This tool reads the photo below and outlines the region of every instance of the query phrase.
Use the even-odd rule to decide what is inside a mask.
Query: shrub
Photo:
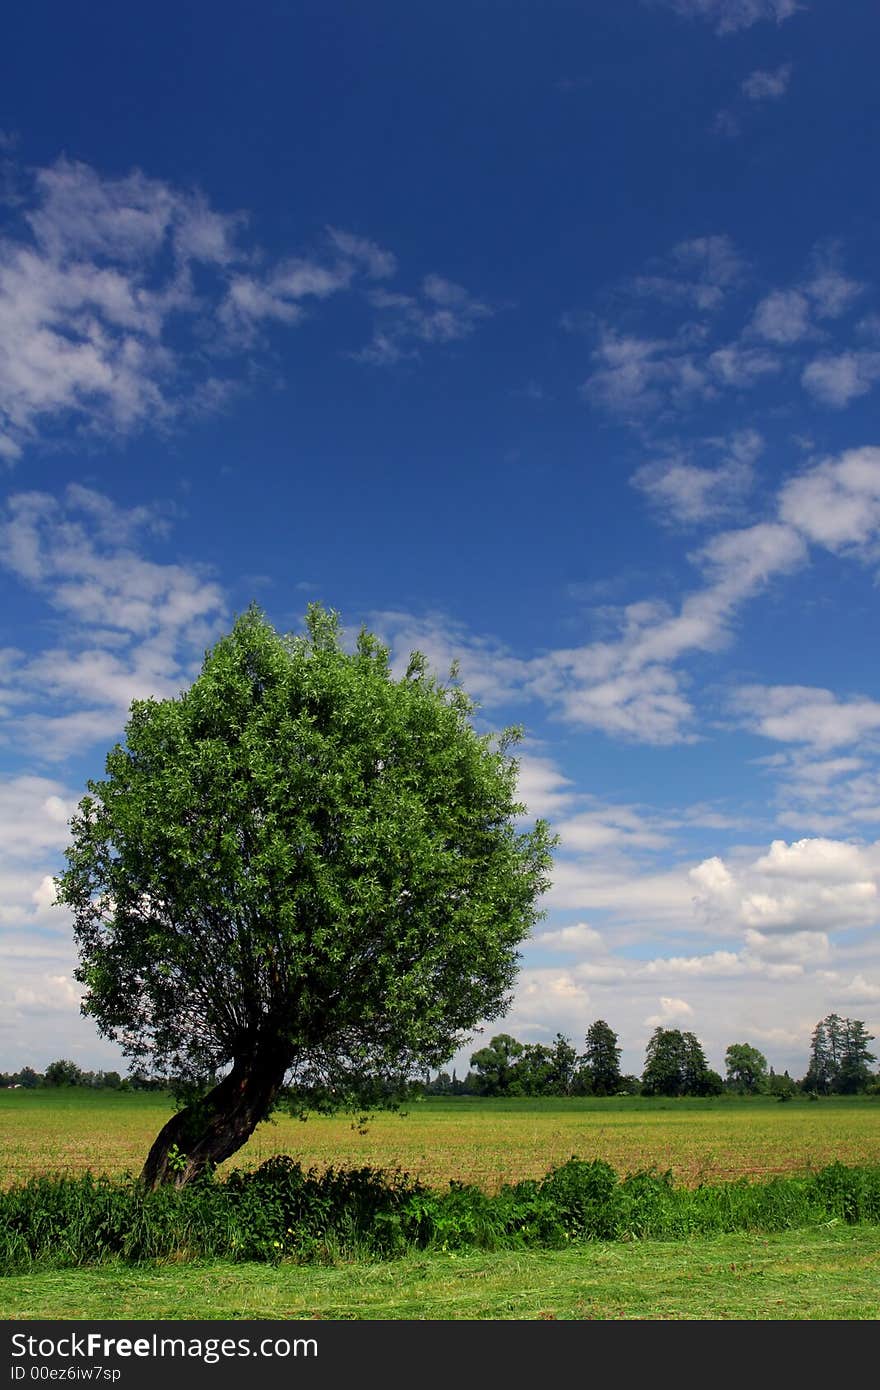
[[[837,1162],[812,1175],[755,1182],[744,1180],[689,1189],[674,1186],[670,1172],[642,1171],[620,1179],[608,1163],[573,1158],[538,1181],[525,1180],[490,1195],[477,1187],[453,1182],[446,1191],[433,1190],[397,1169],[305,1170],[290,1157],[277,1156],[253,1171],[234,1171],[224,1182],[208,1175],[181,1189],[166,1187],[151,1192],[131,1177],[36,1178],[0,1193],[0,1274],[37,1266],[60,1268],[116,1260],[134,1263],[150,1260],[192,1258],[318,1261],[342,1257],[387,1258],[412,1249],[545,1248],[589,1240],[680,1239],[693,1234],[783,1230],[836,1220],[880,1224],[880,1167],[848,1167]]]

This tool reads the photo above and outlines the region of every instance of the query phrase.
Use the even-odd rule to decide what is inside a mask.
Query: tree
[[[720,1077],[709,1069],[702,1047],[693,1033],[657,1026],[649,1042],[646,1051],[646,1063],[642,1079],[642,1093],[646,1095],[665,1095],[669,1096],[717,1094],[722,1085]]]
[[[868,1034],[863,1021],[845,1019],[844,1024],[844,1038],[841,1059],[835,1088],[842,1094],[855,1094],[865,1089],[871,1081],[870,1063],[875,1060],[875,1055],[868,1050],[868,1043],[873,1040],[873,1035]]]
[[[561,1033],[557,1033],[551,1048],[552,1066],[550,1084],[551,1094],[564,1095],[572,1094],[576,1090],[578,1073],[578,1055],[570,1040]]]
[[[470,1059],[470,1064],[480,1079],[480,1090],[483,1095],[504,1095],[509,1093],[514,1077],[517,1065],[524,1052],[523,1045],[508,1034],[499,1034],[492,1038],[487,1046],[473,1054]]]
[[[730,1044],[726,1051],[725,1060],[728,1086],[743,1093],[753,1094],[766,1089],[767,1067],[767,1059],[759,1050],[747,1044]]]
[[[616,1034],[605,1021],[600,1019],[596,1021],[588,1028],[585,1039],[584,1063],[589,1072],[592,1092],[597,1095],[603,1096],[611,1095],[617,1092],[621,1086],[620,1060],[621,1052]]]
[[[844,1018],[832,1013],[818,1023],[812,1033],[810,1060],[807,1072],[801,1084],[804,1090],[825,1094],[834,1093],[855,1093],[864,1089],[870,1081],[870,1062],[876,1059],[867,1047],[873,1035],[868,1034],[862,1021]]]
[[[51,1087],[82,1085],[84,1080],[84,1073],[76,1063],[68,1059],[60,1059],[49,1064],[46,1068],[43,1080],[45,1085]]]
[[[338,615],[311,604],[303,636],[280,636],[253,606],[209,652],[195,684],[176,698],[133,701],[124,742],[109,751],[104,780],[91,782],[72,822],[67,871],[57,879],[58,901],[72,908],[86,1011],[134,1063],[198,1084],[214,1073],[222,1079],[171,1118],[150,1149],[141,1177],[148,1186],[184,1182],[236,1152],[271,1109],[286,1079],[300,1106],[360,1106],[449,1059],[479,1021],[499,1016],[508,1004],[520,944],[539,915],[534,902],[546,886],[553,840],[543,820],[527,831],[517,830],[516,763],[507,750],[522,731],[477,735],[470,720],[475,707],[453,678],[440,684],[416,651],[402,679],[392,678],[387,648],[363,628],[352,653],[342,648]]]
[[[811,1050],[809,1066],[803,1081],[804,1090],[826,1094],[831,1090],[834,1079],[834,1071],[831,1061],[825,1023],[823,1019],[815,1026],[811,1039]]]

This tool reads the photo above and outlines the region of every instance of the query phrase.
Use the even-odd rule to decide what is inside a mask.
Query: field
[[[594,1242],[564,1250],[424,1252],[390,1260],[340,1261],[329,1266],[243,1264],[209,1261],[36,1270],[3,1278],[0,1295],[6,1318],[165,1318],[486,1319],[879,1319],[880,1315],[880,1227],[831,1223],[819,1229],[736,1234],[676,1241]],[[541,1175],[572,1156],[604,1159],[622,1174],[656,1166],[684,1185],[807,1173],[836,1160],[852,1165],[880,1163],[880,1099],[830,1098],[815,1102],[723,1097],[709,1100],[519,1100],[429,1099],[413,1104],[406,1113],[373,1115],[364,1126],[351,1116],[311,1117],[306,1123],[283,1116],[262,1126],[229,1166],[254,1167],[274,1153],[289,1153],[305,1166],[400,1168],[439,1188],[456,1179],[495,1191],[502,1183]],[[152,1093],[0,1091],[0,1186],[41,1174],[137,1173],[151,1141],[172,1109],[167,1097]]]
[[[313,1117],[304,1122],[281,1115],[258,1128],[248,1145],[225,1166],[254,1166],[275,1153],[290,1153],[304,1165],[398,1167],[436,1187],[454,1180],[478,1184],[488,1190],[524,1177],[539,1177],[572,1156],[603,1159],[622,1173],[653,1167],[671,1170],[677,1183],[689,1185],[812,1170],[836,1160],[849,1164],[880,1163],[880,1099],[833,1097],[811,1103],[802,1098],[783,1104],[769,1098],[655,1099],[629,1097],[612,1099],[483,1100],[430,1098],[413,1104],[405,1113],[375,1113],[362,1128],[353,1116]],[[0,1091],[0,1185],[43,1173],[138,1172],[155,1135],[173,1110],[167,1097],[157,1094],[72,1090]]]

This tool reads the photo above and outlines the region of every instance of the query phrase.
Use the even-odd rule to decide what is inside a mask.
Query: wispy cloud
[[[42,652],[14,653],[5,666],[8,712],[2,731],[4,742],[27,747],[41,760],[60,760],[120,732],[132,698],[175,695],[188,679],[226,614],[225,596],[215,580],[200,567],[149,560],[140,549],[144,536],[165,524],[160,514],[149,508],[121,509],[100,493],[72,484],[61,501],[41,492],[16,493],[7,500],[0,523],[0,563],[40,596],[63,621],[64,640]]]
[[[727,291],[741,280],[746,264],[727,235],[695,237],[678,243],[667,257],[659,259],[645,274],[635,277],[631,287],[636,294],[676,303],[690,304],[699,311],[712,311],[721,307]]]
[[[435,274],[424,277],[419,295],[393,294],[378,287],[397,273],[396,256],[368,238],[337,227],[326,227],[311,250],[271,259],[252,236],[245,213],[216,211],[199,190],[183,189],[135,170],[122,177],[106,177],[86,164],[62,159],[49,167],[19,175],[19,193],[9,204],[8,228],[0,240],[0,458],[12,463],[36,441],[60,443],[85,432],[122,439],[144,428],[167,429],[190,414],[221,408],[252,372],[251,353],[268,345],[268,334],[307,323],[326,300],[347,293],[369,294],[382,319],[373,342],[359,355],[366,361],[395,360],[419,346],[465,338],[492,309],[459,286]]]
[[[644,463],[633,476],[630,483],[647,497],[663,521],[684,525],[702,524],[736,509],[752,486],[754,465],[764,446],[760,433],[753,430],[738,431],[728,440],[709,440],[704,442],[703,453],[721,454],[721,460],[708,466],[694,462],[695,449],[677,449],[671,455]]]
[[[713,24],[717,33],[723,36],[746,29],[761,21],[774,21],[779,25],[793,16],[803,7],[798,0],[647,0],[648,3],[663,6],[686,18],[703,19]]]
[[[617,324],[610,317],[586,319],[593,338],[592,368],[580,388],[581,396],[592,405],[623,418],[642,431],[649,416],[691,412],[730,391],[752,391],[770,376],[796,381],[820,403],[837,409],[871,390],[880,378],[880,353],[863,343],[871,322],[869,317],[848,328],[843,319],[868,287],[843,272],[837,245],[819,244],[803,273],[793,284],[769,289],[753,304],[743,304],[747,283],[744,261],[727,237],[717,236],[680,243],[669,257],[621,285],[613,297],[621,309]],[[856,336],[856,346],[830,344],[848,331]],[[577,325],[577,316],[568,313],[562,321],[569,329]],[[676,324],[669,324],[670,310],[686,311]],[[738,314],[740,326],[731,334],[731,316]],[[728,311],[719,324],[716,311],[724,304]],[[704,273],[693,276],[694,259]],[[663,332],[657,332],[658,317],[662,317]]]
[[[741,91],[748,100],[755,102],[780,99],[788,89],[792,71],[792,63],[785,63],[773,70],[756,69],[745,78],[741,85]]]
[[[733,707],[753,730],[767,738],[786,743],[806,744],[823,751],[857,744],[867,734],[880,730],[880,702],[868,696],[852,696],[843,700],[826,688],[777,685],[749,685],[741,687],[732,698]]]
[[[437,274],[430,274],[423,279],[419,296],[377,290],[368,297],[377,314],[377,322],[371,342],[354,354],[357,360],[376,366],[391,365],[403,359],[417,357],[421,346],[429,344],[446,344],[468,338],[480,321],[493,316],[494,308],[469,293],[464,287]]]

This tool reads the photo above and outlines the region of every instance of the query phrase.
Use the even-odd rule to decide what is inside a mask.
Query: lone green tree
[[[470,721],[475,707],[454,680],[438,682],[416,651],[403,677],[393,678],[387,648],[362,628],[353,653],[343,649],[338,615],[311,604],[303,636],[281,636],[253,606],[207,654],[199,678],[176,698],[134,701],[122,743],[108,753],[104,780],[91,782],[72,822],[67,870],[56,880],[58,901],[72,908],[86,1012],[135,1064],[195,1082],[220,1077],[209,1091],[174,1114],[153,1143],[141,1176],[146,1185],[182,1184],[236,1152],[270,1111],[285,1083],[305,1106],[355,1106],[448,1060],[480,1020],[498,1018],[508,1004],[521,944],[539,915],[534,904],[547,883],[553,840],[541,819],[529,830],[517,829],[516,762],[507,752],[520,730],[479,736]]]

